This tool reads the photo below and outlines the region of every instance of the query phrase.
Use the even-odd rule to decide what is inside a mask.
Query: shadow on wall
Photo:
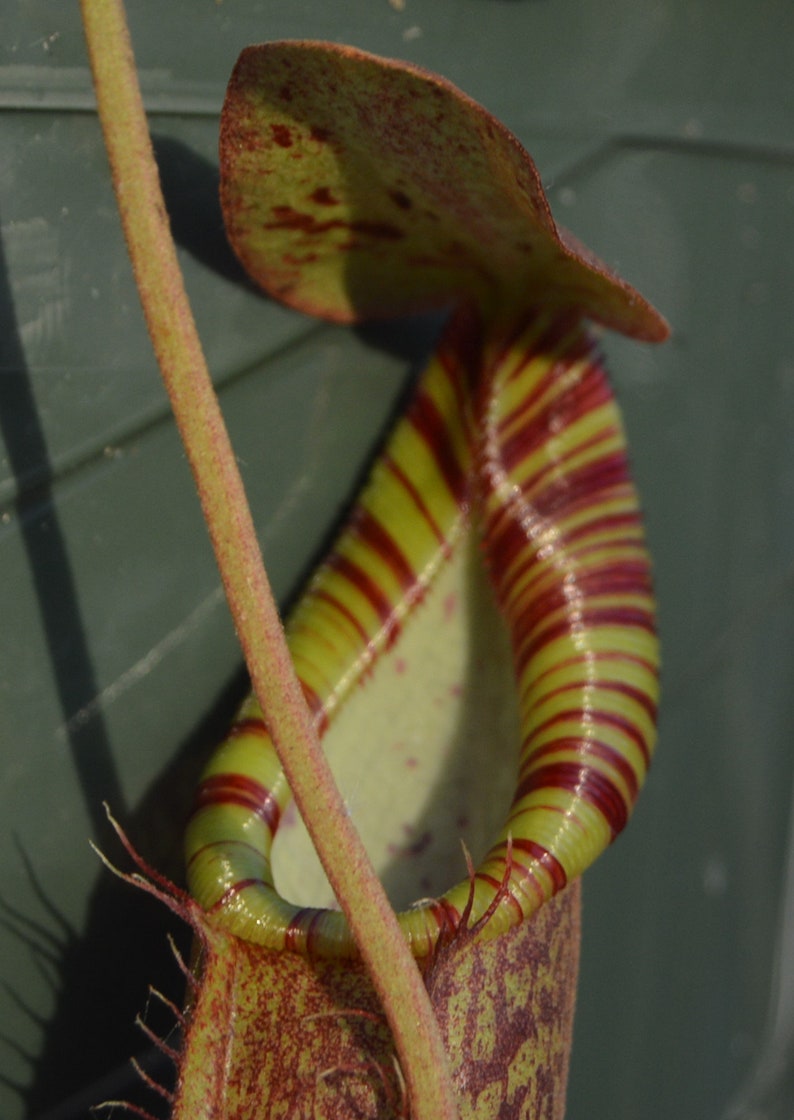
[[[88,903],[85,929],[78,934],[54,903],[23,846],[17,847],[29,887],[26,898],[0,902],[0,923],[25,947],[51,984],[56,1011],[44,1021],[9,982],[5,996],[44,1033],[39,1056],[20,1054],[33,1067],[28,1087],[4,1081],[24,1098],[28,1120],[83,1120],[89,1108],[105,1099],[132,1099],[155,1116],[169,1109],[136,1078],[128,1059],[133,1053],[159,1082],[168,1082],[168,1066],[134,1025],[141,1012],[155,1033],[166,1038],[175,1031],[174,1017],[146,993],[151,985],[181,1006],[184,983],[167,942],[170,935],[184,958],[189,957],[190,933],[176,918],[97,866],[97,884]],[[184,743],[175,747],[175,757],[133,814],[126,806],[102,710],[94,701],[99,691],[76,592],[76,582],[55,500],[53,471],[16,321],[5,262],[0,246],[0,425],[18,492],[14,506],[35,592],[72,758],[95,841],[109,859],[125,868],[129,865],[105,816],[102,802],[107,802],[147,861],[177,883],[182,879],[181,836],[199,771],[209,751],[223,736],[248,685],[241,670]],[[218,198],[218,169],[176,140],[159,136],[154,144],[176,243],[218,276],[256,292],[226,241]],[[368,344],[415,363],[429,350],[439,329],[438,316],[414,321],[365,327],[359,332]],[[19,1053],[12,1037],[4,1041]]]

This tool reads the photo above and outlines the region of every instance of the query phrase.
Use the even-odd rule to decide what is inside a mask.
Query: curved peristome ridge
[[[296,668],[321,732],[385,647],[392,643],[469,524],[472,504],[499,606],[511,637],[522,728],[515,796],[501,834],[473,877],[452,887],[443,897],[400,914],[400,922],[418,957],[430,954],[441,932],[480,922],[483,935],[495,934],[528,915],[587,867],[625,825],[648,767],[654,743],[658,664],[650,570],[636,494],[630,478],[621,419],[592,338],[575,318],[534,312],[521,328],[483,354],[469,319],[462,313],[455,318],[419,383],[412,404],[397,425],[331,554],[316,573],[286,628]],[[188,881],[196,901],[241,937],[276,948],[345,956],[355,951],[345,920],[338,912],[294,907],[276,894],[270,867],[271,844],[290,793],[255,701],[249,700],[203,776],[187,835]]]
[[[517,786],[502,835],[476,874],[476,893],[492,894],[505,877],[507,848],[512,843],[504,903],[490,921],[494,932],[514,920],[510,909],[527,914],[585,869],[625,826],[646,775],[655,742],[659,657],[650,566],[636,491],[631,480],[621,417],[593,339],[576,320],[537,316],[507,341],[492,362],[479,451],[480,507],[490,575],[511,636],[523,735]]]

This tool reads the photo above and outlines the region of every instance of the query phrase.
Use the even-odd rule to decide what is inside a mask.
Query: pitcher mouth
[[[492,937],[528,916],[587,867],[625,825],[647,770],[655,737],[658,659],[650,569],[636,493],[631,481],[621,420],[593,339],[575,317],[535,310],[510,334],[494,342],[483,370],[481,351],[472,351],[464,324],[453,319],[333,549],[312,580],[286,627],[296,669],[322,732],[390,648],[397,648],[407,624],[420,626],[424,602],[473,521],[477,525],[497,607],[508,631],[518,722],[518,769],[509,812],[495,841],[477,870],[442,895],[399,913],[400,924],[417,958],[428,956],[441,939],[465,926]],[[248,941],[323,957],[356,954],[345,918],[336,911],[292,905],[275,888],[271,865],[272,843],[291,795],[256,702],[250,700],[203,775],[186,840],[190,891],[212,920]],[[488,765],[484,750],[476,767]]]

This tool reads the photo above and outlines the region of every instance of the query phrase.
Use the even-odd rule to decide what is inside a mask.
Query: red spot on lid
[[[288,205],[276,205],[271,207],[273,220],[263,224],[263,229],[281,229],[292,230],[314,235],[320,235],[332,230],[345,230],[370,237],[387,240],[397,240],[404,236],[403,231],[390,223],[364,220],[347,221],[340,219],[331,219],[321,222],[312,214],[299,211]],[[337,244],[337,249],[346,247]]]
[[[310,197],[315,204],[325,206],[330,206],[339,205],[339,200],[333,194],[329,186],[319,187],[313,191]]]
[[[316,263],[319,258],[317,253],[310,252],[301,255],[289,253],[284,253],[281,259],[284,264],[295,267],[300,267],[304,265]]]
[[[273,123],[270,127],[272,138],[277,145],[283,148],[290,148],[293,144],[293,138],[291,130],[288,126],[283,124]]]
[[[412,208],[413,204],[412,200],[407,194],[400,190],[395,189],[389,192],[389,195],[392,200],[400,209],[409,210]]]

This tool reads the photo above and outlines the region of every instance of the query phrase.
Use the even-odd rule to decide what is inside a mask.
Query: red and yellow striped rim
[[[397,637],[474,517],[482,535],[485,557],[512,645],[522,729],[519,767],[512,806],[500,834],[470,882],[463,880],[437,899],[398,915],[417,958],[431,953],[440,933],[486,917],[484,935],[496,934],[528,915],[587,867],[625,825],[647,770],[655,739],[658,663],[650,569],[620,416],[591,337],[575,319],[536,313],[484,358],[469,317],[456,316],[420,380],[412,404],[398,423],[331,554],[317,571],[286,627],[296,669],[322,732],[353,688]],[[197,902],[237,935],[257,943],[321,955],[349,955],[356,952],[344,917],[336,911],[297,907],[282,899],[274,888],[270,860],[273,839],[290,794],[256,701],[249,698],[203,775],[186,838],[189,887]]]

